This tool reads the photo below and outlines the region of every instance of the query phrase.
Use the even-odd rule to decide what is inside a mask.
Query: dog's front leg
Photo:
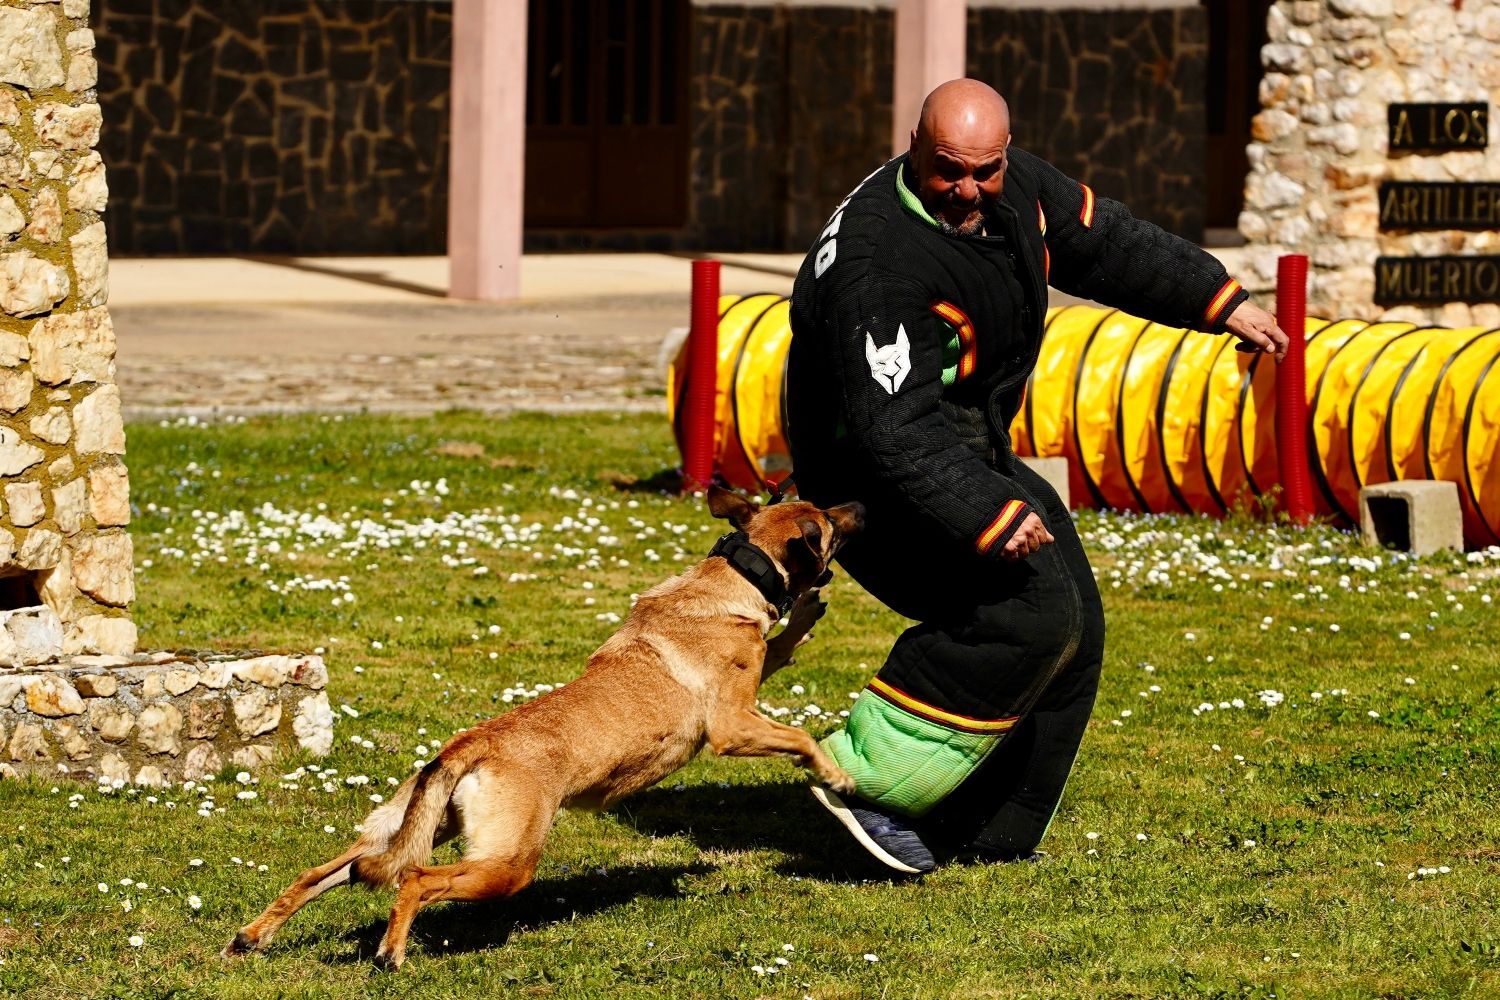
[[[727,713],[711,722],[708,736],[710,745],[716,754],[723,756],[763,756],[784,755],[794,757],[805,767],[814,772],[821,781],[837,792],[851,792],[856,788],[853,778],[833,761],[805,731],[770,720],[750,709],[741,709]]]
[[[762,681],[789,663],[796,648],[811,638],[811,629],[826,612],[828,604],[821,599],[820,591],[816,588],[806,591],[800,595],[789,612],[787,624],[777,635],[768,640],[762,673]]]

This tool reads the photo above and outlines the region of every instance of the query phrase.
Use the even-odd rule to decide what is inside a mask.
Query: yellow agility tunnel
[[[1017,454],[1068,457],[1074,503],[1145,512],[1195,512],[1219,515],[1269,492],[1279,479],[1274,410],[1276,364],[1263,356],[1236,352],[1233,338],[1163,326],[1114,310],[1072,305],[1048,310],[1042,350],[1011,432]],[[1360,487],[1398,479],[1437,479],[1457,482],[1468,545],[1500,545],[1500,328],[1440,328],[1409,323],[1313,319],[1305,321],[1309,462],[1317,512],[1345,523],[1357,522]],[[770,488],[790,472],[782,396],[790,333],[786,297],[766,294],[720,297],[715,467],[730,484],[751,490]],[[669,409],[679,441],[684,352],[669,373]]]

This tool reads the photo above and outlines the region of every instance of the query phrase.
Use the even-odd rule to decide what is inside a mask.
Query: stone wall
[[[691,25],[691,72],[689,105],[691,119],[689,221],[686,232],[674,236],[672,243],[679,246],[780,248],[784,240],[785,217],[780,210],[787,193],[787,172],[784,160],[787,138],[786,12],[782,9],[695,8]]]
[[[1208,29],[1206,13],[1197,6],[1162,10],[1019,10],[993,7],[971,8],[968,15],[967,62],[969,76],[984,80],[1006,95],[1011,107],[1016,142],[1107,196],[1124,202],[1133,213],[1197,243],[1203,238],[1206,195],[1204,181]]]
[[[894,18],[890,7],[709,4],[693,8],[691,189],[688,226],[674,233],[527,233],[527,248],[803,250],[821,229],[831,208],[876,165],[888,157],[892,98]],[[1207,17],[1199,7],[1144,10],[1027,10],[978,6],[967,13],[967,73],[997,87],[1012,102],[1018,142],[1109,196],[1125,201],[1135,213],[1195,241],[1203,236],[1204,89],[1207,54]]]
[[[1241,280],[1253,290],[1273,289],[1278,255],[1303,252],[1310,256],[1309,315],[1397,319],[1448,326],[1500,326],[1500,305],[1451,303],[1437,308],[1403,306],[1385,310],[1373,304],[1377,256],[1500,253],[1500,234],[1493,232],[1381,232],[1377,191],[1382,180],[1485,180],[1500,178],[1500,147],[1491,124],[1488,149],[1388,156],[1387,106],[1391,103],[1489,101],[1492,116],[1500,101],[1500,9],[1495,3],[1458,4],[1445,0],[1279,0],[1270,12],[1259,116],[1255,120],[1240,230],[1249,242]]]
[[[129,653],[137,635],[127,611],[134,596],[127,472],[121,459],[125,446],[119,394],[114,382],[115,339],[107,309],[106,230],[101,218],[108,196],[98,144],[102,118],[95,91],[94,36],[88,26],[89,0],[4,0],[0,9],[0,311],[0,611],[41,603],[60,621],[60,652]],[[0,642],[0,661],[9,666],[21,654]]]
[[[113,185],[109,246],[117,253],[443,253],[445,240],[451,35],[451,3],[405,0],[96,0],[101,104],[110,125],[101,144]]]
[[[45,665],[21,674],[0,674],[0,778],[30,773],[160,786],[211,776],[226,766],[251,770],[269,761],[276,749],[299,749],[322,757],[331,749],[333,717],[325,691],[328,673],[320,657],[271,655],[242,658],[226,655],[198,657],[158,653],[132,656],[79,656]]]
[[[116,253],[354,252],[437,253],[444,252],[451,5],[440,0],[96,0],[101,103],[112,126],[101,141],[113,185],[109,246]],[[819,230],[832,206],[889,151],[894,12],[886,5],[707,4],[691,9],[689,222],[676,230],[529,230],[529,249],[802,250]],[[982,7],[968,13],[969,72],[997,85],[1015,103],[1022,142],[1147,217],[1194,239],[1202,228],[1203,91],[1206,19],[1200,8],[1124,11],[1028,10]]]
[[[704,248],[805,249],[824,225],[833,206],[890,153],[888,146],[893,74],[893,19],[890,10],[831,7],[746,8],[708,7],[694,9],[693,118],[691,220],[684,241]]]

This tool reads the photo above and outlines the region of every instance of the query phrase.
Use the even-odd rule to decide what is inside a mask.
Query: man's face
[[[974,134],[977,130],[967,129],[968,135],[935,130],[931,137],[912,134],[913,163],[918,187],[917,194],[924,207],[945,231],[955,235],[972,236],[982,231],[985,213],[994,207],[1003,189],[1010,135],[1007,131],[990,131],[990,135]]]

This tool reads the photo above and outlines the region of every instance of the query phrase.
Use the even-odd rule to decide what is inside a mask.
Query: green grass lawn
[[[1361,547],[1347,534],[1181,518],[1079,515],[1105,594],[1110,640],[1097,710],[1040,864],[952,867],[907,885],[882,880],[806,793],[807,776],[786,762],[706,758],[609,814],[562,813],[533,886],[509,903],[434,906],[416,920],[407,966],[388,977],[369,964],[390,904],[389,893],[334,891],[296,916],[264,956],[224,963],[217,950],[301,869],[334,855],[379,796],[456,730],[575,676],[638,593],[704,555],[720,529],[700,506],[653,492],[650,479],[676,461],[667,425],[659,417],[448,416],[426,419],[300,417],[205,426],[140,424],[128,428],[142,648],[321,650],[328,664],[337,740],[329,758],[282,757],[245,790],[230,769],[207,788],[105,792],[69,779],[0,783],[0,995],[21,997],[522,996],[553,997],[1500,997],[1500,633],[1500,552],[1409,561]],[[815,641],[762,691],[764,702],[820,735],[832,729],[904,623],[840,576]]]

